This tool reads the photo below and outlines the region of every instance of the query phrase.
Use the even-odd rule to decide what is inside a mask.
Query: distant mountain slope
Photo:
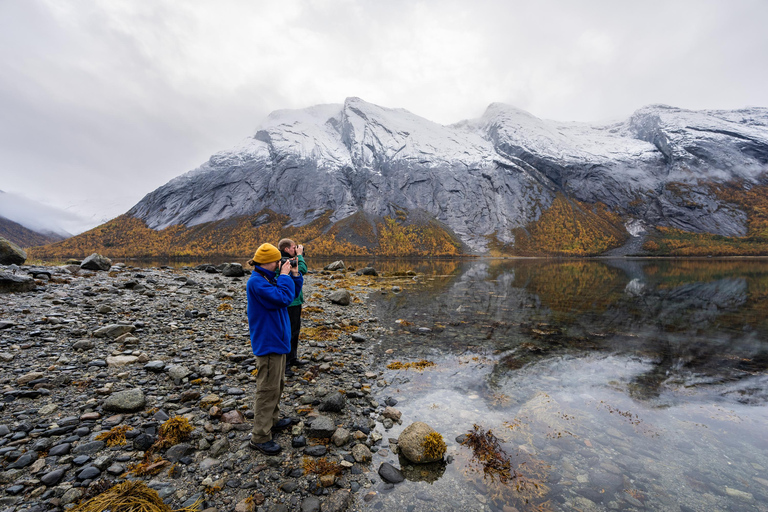
[[[699,246],[704,253],[768,253],[768,239],[761,234],[766,212],[758,203],[768,181],[768,108],[755,108],[733,111],[691,111],[659,105],[640,108],[627,121],[606,125],[545,121],[505,104],[491,104],[482,117],[443,127],[404,110],[379,107],[354,97],[341,104],[273,112],[254,135],[232,149],[218,153],[197,169],[176,178],[144,197],[124,218],[144,221],[148,243],[159,245],[165,229],[185,231],[230,219],[242,219],[252,224],[242,235],[259,241],[265,218],[281,224],[269,227],[276,234],[302,231],[320,247],[353,247],[365,253],[436,254],[475,253],[545,255],[590,255],[615,250],[632,237],[649,237],[631,245],[652,253],[674,254],[683,246]],[[222,244],[209,241],[172,249],[181,252],[212,252]],[[116,238],[109,243],[126,251],[140,243]],[[220,229],[214,238],[230,239],[229,232]]]
[[[63,240],[65,237],[55,233],[42,233],[34,231],[23,226],[4,217],[0,216],[0,237],[4,238],[13,242],[21,247],[29,247],[49,244]]]

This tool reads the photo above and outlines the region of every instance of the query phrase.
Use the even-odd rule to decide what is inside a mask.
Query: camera
[[[297,268],[297,258],[291,258],[286,256],[282,256],[280,263],[280,266],[284,265],[286,261],[290,261],[290,266],[295,268],[296,266]]]

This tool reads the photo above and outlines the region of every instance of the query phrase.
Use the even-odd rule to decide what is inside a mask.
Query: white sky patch
[[[244,0],[132,1],[25,0],[0,2],[0,187],[61,208],[77,208],[94,222],[126,211],[147,193],[249,135],[274,110],[342,102],[352,95],[385,107],[405,109],[443,125],[480,116],[491,102],[508,103],[541,118],[563,121],[600,121],[625,118],[646,104],[663,103],[690,109],[768,106],[768,30],[768,2],[761,0],[695,0],[627,2],[546,0],[539,2],[434,0],[377,2],[370,0],[289,0],[275,2]]]

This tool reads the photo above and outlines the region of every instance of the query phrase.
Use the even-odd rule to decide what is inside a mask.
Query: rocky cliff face
[[[606,126],[545,121],[507,105],[492,104],[481,118],[443,127],[404,110],[380,107],[352,97],[342,105],[322,105],[295,111],[278,111],[270,115],[256,133],[231,150],[218,153],[200,167],[153,191],[128,212],[155,230],[182,223],[187,226],[270,210],[290,217],[289,225],[303,226],[331,211],[330,222],[338,222],[358,212],[377,218],[405,213],[436,220],[454,232],[474,252],[486,251],[490,237],[506,244],[514,244],[513,230],[537,221],[559,195],[587,204],[602,203],[621,216],[633,236],[648,226],[665,226],[729,236],[744,236],[747,231],[747,213],[712,194],[711,184],[735,183],[744,188],[765,184],[768,167],[768,109],[756,108],[734,111],[688,111],[665,106],[648,106],[637,111],[626,121]]]

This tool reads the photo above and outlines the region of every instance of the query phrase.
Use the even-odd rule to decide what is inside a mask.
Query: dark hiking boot
[[[249,443],[250,448],[257,450],[267,455],[277,455],[282,449],[280,445],[273,440],[268,441],[263,443],[255,443],[251,440]]]

